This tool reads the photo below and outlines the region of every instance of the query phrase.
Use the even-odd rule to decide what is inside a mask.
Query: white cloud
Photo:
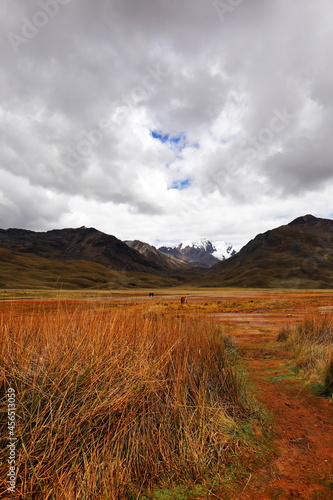
[[[17,226],[45,230],[53,227],[91,225],[122,238],[137,238],[156,243],[196,240],[203,236],[218,240],[225,239],[238,246],[244,244],[257,233],[308,212],[318,216],[330,216],[331,210],[333,146],[331,141],[333,72],[331,64],[333,53],[332,3],[328,0],[263,1],[253,0],[241,2],[221,19],[211,1],[141,0],[41,0],[22,3],[18,0],[3,0],[0,21],[4,35],[0,42],[2,61],[0,72],[0,130],[2,138],[0,149],[0,211],[1,227]],[[152,129],[174,136],[185,135],[187,147],[178,149],[151,137]],[[276,119],[277,114],[293,117],[281,127]],[[192,182],[184,189],[169,189],[188,179]]]

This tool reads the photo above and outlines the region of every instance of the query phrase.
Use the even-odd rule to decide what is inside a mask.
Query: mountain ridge
[[[320,218],[308,214],[297,218],[289,223],[259,234],[245,245],[238,253],[223,261],[217,261],[212,254],[213,246],[207,239],[200,240],[201,244],[185,247],[189,253],[188,260],[196,258],[193,253],[204,253],[204,258],[213,259],[215,264],[210,268],[208,262],[205,268],[191,262],[185,263],[177,260],[172,256],[165,255],[151,245],[135,240],[127,243],[94,228],[76,228],[56,229],[45,232],[38,232],[17,228],[0,229],[0,287],[34,286],[58,287],[63,283],[68,287],[148,287],[187,285],[186,286],[212,287],[315,288],[326,288],[333,287],[333,220]]]
[[[191,266],[189,264],[172,256],[170,256],[161,252],[153,246],[145,242],[138,240],[125,240],[124,242],[131,248],[133,248],[138,251],[147,258],[154,260],[160,264],[161,268],[164,268],[166,272],[185,270]]]
[[[209,268],[216,264],[221,260],[225,260],[236,253],[232,245],[221,241],[213,243],[205,237],[196,242],[184,241],[175,246],[161,246],[158,250],[166,255],[170,255],[180,260],[196,266],[200,266]]]
[[[114,236],[102,232],[94,228],[80,227],[82,228],[74,228],[56,229],[44,232],[37,232],[28,230],[16,229],[11,228],[7,230],[0,229],[0,248],[6,249],[25,254],[33,254],[37,256],[57,260],[83,260],[96,263],[104,266],[111,270],[121,271],[125,270],[129,271],[146,272],[157,274],[161,272],[165,272],[165,267],[158,262],[148,259],[138,251],[130,247]]]
[[[212,267],[202,279],[201,283],[207,286],[209,282],[214,282],[214,286],[286,287],[293,287],[322,288],[333,286],[333,220],[318,218],[309,214],[297,218],[289,223],[259,234],[245,245],[238,253],[227,260],[219,263]]]

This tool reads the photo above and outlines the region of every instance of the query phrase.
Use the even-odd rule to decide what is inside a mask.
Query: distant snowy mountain
[[[191,245],[197,248],[201,248],[212,255],[219,260],[224,260],[236,254],[236,252],[231,244],[229,244],[223,241],[219,241],[213,243],[206,238],[202,238],[202,239],[195,243],[191,243]]]
[[[172,256],[176,258],[199,266],[210,267],[220,261],[228,258],[237,253],[236,252],[231,244],[221,241],[213,243],[206,238],[202,238],[198,242],[184,241],[174,247],[160,247],[159,251]]]

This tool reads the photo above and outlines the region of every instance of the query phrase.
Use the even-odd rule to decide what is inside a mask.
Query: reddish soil
[[[317,395],[292,373],[289,355],[284,345],[276,341],[276,336],[283,323],[299,320],[299,311],[295,311],[294,318],[287,317],[285,313],[272,313],[270,320],[268,314],[257,314],[249,318],[249,314],[237,314],[237,318],[223,318],[229,323],[233,324],[233,334],[237,340],[238,346],[248,366],[250,375],[260,402],[271,413],[271,429],[274,437],[274,445],[277,451],[276,458],[262,469],[251,474],[241,493],[235,496],[235,499],[253,500],[280,499],[317,499],[326,500],[333,499],[333,404],[324,398]]]

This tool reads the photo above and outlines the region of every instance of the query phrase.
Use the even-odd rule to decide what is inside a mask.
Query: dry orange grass
[[[190,318],[166,318],[158,311],[90,309],[67,310],[60,302],[53,311],[36,308],[31,313],[18,314],[13,311],[1,317],[0,356],[0,395],[3,402],[8,387],[15,387],[17,402],[17,428],[18,446],[16,492],[11,498],[40,500],[109,499],[121,500],[139,498],[141,493],[165,485],[202,483],[220,474],[228,452],[233,449],[237,424],[247,418],[252,410],[226,341],[213,325]],[[6,409],[2,405],[1,426],[2,442],[6,444],[7,429]],[[3,488],[8,468],[5,456],[0,467],[0,478]]]
[[[331,314],[307,316],[300,324],[293,327],[284,327],[278,335],[279,340],[288,342],[292,350],[296,367],[304,376],[308,381],[314,384],[319,384],[320,391],[323,395],[332,396],[333,392],[333,318]]]

